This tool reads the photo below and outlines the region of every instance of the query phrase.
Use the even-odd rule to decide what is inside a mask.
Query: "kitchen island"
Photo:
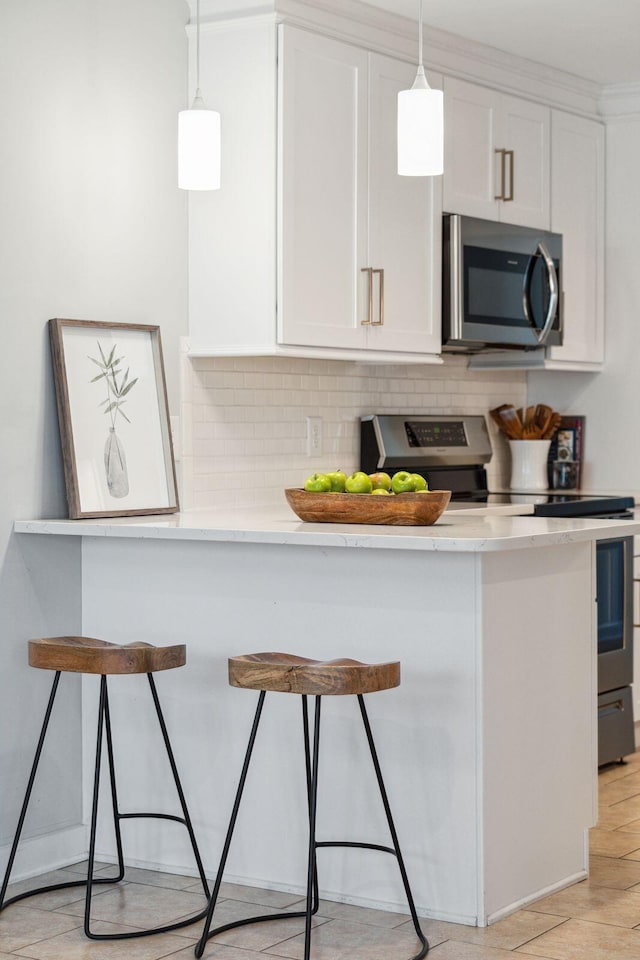
[[[587,831],[597,817],[595,541],[640,532],[636,521],[552,519],[447,511],[434,527],[383,527],[301,523],[285,506],[257,510],[102,520],[17,521],[17,533],[82,537],[82,633],[118,642],[188,643],[187,667],[156,678],[208,871],[215,871],[255,704],[254,694],[227,687],[226,660],[232,654],[274,650],[322,659],[346,656],[366,661],[402,660],[402,687],[368,697],[370,714],[418,910],[427,916],[481,926],[587,874]],[[294,696],[270,694],[228,867],[230,880],[302,892],[305,874],[305,788],[299,702]],[[318,837],[387,843],[387,832],[355,701],[338,697],[324,700]],[[142,735],[152,719],[144,688],[133,698],[130,685],[140,678],[115,678],[110,683],[114,736],[121,745],[118,773],[123,809],[145,808],[150,789],[161,812],[176,812],[155,734]],[[322,851],[318,854],[322,895],[397,911],[406,909],[393,861],[374,852]],[[133,863],[188,873],[192,863],[181,831],[139,821],[125,841]],[[83,678],[85,769],[90,772],[95,742],[92,721],[96,677]],[[107,830],[99,836],[99,858],[113,859],[112,838]],[[48,576],[34,561],[34,580]]]

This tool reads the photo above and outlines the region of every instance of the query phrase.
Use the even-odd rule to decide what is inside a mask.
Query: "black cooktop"
[[[635,502],[633,497],[626,496],[585,495],[578,492],[546,493],[537,494],[529,493],[489,493],[485,491],[478,491],[472,494],[467,493],[452,497],[456,502],[483,503],[488,505],[521,504],[533,504],[533,515],[552,517],[602,517],[620,516],[633,509]]]

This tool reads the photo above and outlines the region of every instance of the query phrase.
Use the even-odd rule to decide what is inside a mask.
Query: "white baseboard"
[[[88,828],[84,825],[78,825],[52,833],[21,840],[10,882],[26,879],[82,861],[87,858],[88,842]],[[0,860],[2,872],[6,869],[11,847],[11,842],[0,847]]]
[[[523,908],[536,901],[542,899],[578,882],[588,878],[588,872],[584,870],[576,873],[554,884],[550,885],[491,914],[487,918],[487,925],[490,925]]]

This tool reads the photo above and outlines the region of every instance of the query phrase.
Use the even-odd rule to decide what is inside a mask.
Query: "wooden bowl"
[[[309,522],[324,522],[358,524],[417,525],[433,525],[444,511],[451,497],[451,491],[436,490],[423,493],[406,493],[390,496],[367,494],[339,493],[314,493],[296,488],[285,489],[285,495],[290,506],[301,520]]]

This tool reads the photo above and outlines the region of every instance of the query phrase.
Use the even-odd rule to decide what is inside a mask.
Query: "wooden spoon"
[[[554,412],[552,408],[545,404],[538,404],[536,407],[534,422],[540,431],[540,436],[542,437],[549,425]]]
[[[546,429],[542,435],[542,439],[550,439],[553,437],[559,426],[561,421],[561,413],[554,412],[551,417],[548,425]]]
[[[521,439],[523,432],[523,424],[516,410],[513,406],[509,405],[500,411],[500,415],[503,425],[503,430],[510,439]]]
[[[492,418],[502,432],[509,436],[512,434],[512,429],[509,422],[505,422],[502,417],[502,412],[505,410],[510,409],[512,405],[507,404],[503,404],[489,411]]]

